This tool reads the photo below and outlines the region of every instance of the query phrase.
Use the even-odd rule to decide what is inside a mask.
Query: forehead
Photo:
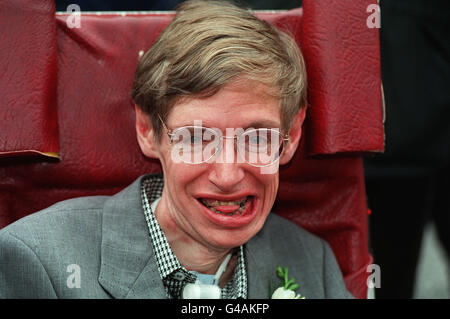
[[[179,101],[172,109],[168,117],[167,122],[172,127],[189,125],[193,125],[195,121],[201,121],[203,126],[214,127],[244,127],[280,127],[280,99],[270,94],[271,89],[265,85],[254,81],[241,81],[237,82],[233,82],[225,86],[214,95],[206,98],[185,98]]]

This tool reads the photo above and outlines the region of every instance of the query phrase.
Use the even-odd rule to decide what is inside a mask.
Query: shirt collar
[[[163,184],[163,180],[162,176],[150,176],[142,181],[141,194],[144,211],[150,235],[161,280],[166,288],[168,298],[181,298],[181,291],[185,284],[196,282],[196,275],[186,270],[181,264],[173,252],[164,233],[157,222],[154,212],[156,205],[162,194]],[[232,279],[222,290],[223,295],[228,298],[246,298],[247,294],[247,279],[245,263],[245,258],[243,246],[240,246],[238,252],[238,261]]]

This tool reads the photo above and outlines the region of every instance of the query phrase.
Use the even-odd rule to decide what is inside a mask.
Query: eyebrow
[[[244,128],[241,128],[245,130],[253,128],[256,129],[260,128],[264,128],[271,129],[269,128],[277,129],[281,129],[281,124],[276,121],[272,120],[262,119],[261,120],[257,120],[253,122],[252,122]],[[189,126],[193,126],[194,124],[195,123],[190,123],[186,124],[182,123],[178,125],[174,125],[172,129],[175,129],[181,127]],[[215,126],[211,125],[206,125],[202,122],[202,127],[207,128],[216,128]]]
[[[245,129],[250,128],[279,128],[280,126],[281,125],[277,122],[269,120],[258,120],[260,121],[256,121],[249,124]]]
[[[243,129],[254,128],[279,128],[281,124],[275,121],[267,120],[259,120],[252,122]],[[184,124],[176,125],[173,127],[180,127],[189,126],[193,126],[193,123],[188,123],[190,124]],[[204,123],[202,123],[202,126],[204,127],[208,127],[210,128],[214,126],[208,125],[204,125]]]

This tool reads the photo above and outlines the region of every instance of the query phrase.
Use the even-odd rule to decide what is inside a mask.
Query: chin
[[[214,230],[218,234],[212,238],[210,237],[208,241],[212,246],[219,248],[225,249],[229,249],[240,246],[246,243],[253,237],[257,234],[262,227],[264,223],[261,223],[261,225],[249,225],[245,228],[251,228],[249,229],[241,229],[243,230],[234,229],[232,230],[228,229],[220,231]]]

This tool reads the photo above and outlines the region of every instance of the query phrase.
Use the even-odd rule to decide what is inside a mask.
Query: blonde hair
[[[257,18],[249,11],[228,2],[197,0],[183,2],[177,9],[176,16],[142,58],[137,68],[131,93],[134,102],[146,113],[150,116],[158,141],[160,140],[162,127],[157,114],[165,121],[171,109],[181,97],[207,97],[213,95],[235,78],[240,77],[258,81],[274,89],[270,93],[280,99],[282,129],[288,131],[293,117],[301,107],[306,107],[306,72],[302,55],[294,39],[264,21]]]

